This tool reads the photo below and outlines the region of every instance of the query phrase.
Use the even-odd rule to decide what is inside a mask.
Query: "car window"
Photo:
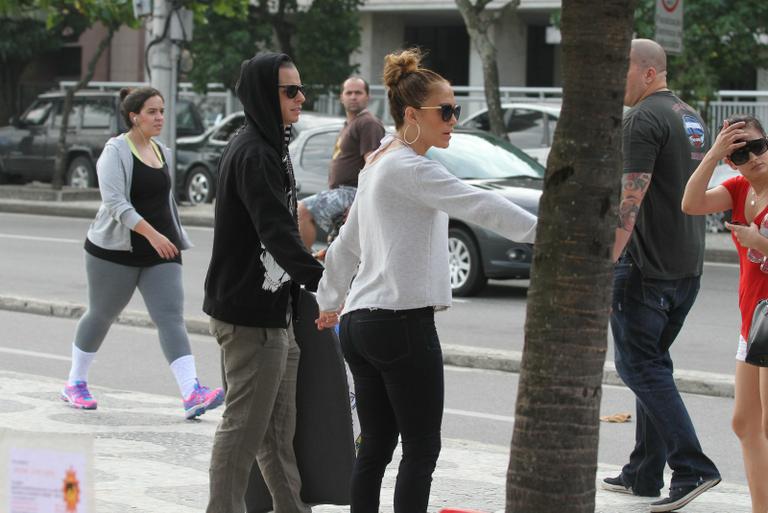
[[[545,137],[545,115],[541,112],[536,110],[515,108],[517,109],[508,109],[505,113],[505,117],[504,121],[510,142],[521,148],[535,148],[549,145],[549,141]]]
[[[236,116],[223,124],[218,128],[214,132],[211,136],[211,141],[228,142],[238,128],[244,125],[245,120],[243,116]]]
[[[503,141],[489,134],[482,134],[454,133],[451,139],[450,146],[446,149],[431,148],[425,155],[429,158],[441,162],[451,173],[462,179],[490,179],[520,177],[543,178],[545,170],[542,166],[522,151]]]
[[[49,100],[38,100],[32,105],[22,117],[22,121],[27,125],[40,125],[44,123],[47,118],[52,106],[52,102]]]
[[[465,124],[466,127],[486,131],[490,131],[490,126],[489,117],[487,112],[483,112],[474,118],[468,120]]]
[[[91,100],[84,103],[82,124],[83,128],[110,128],[112,123],[112,117],[114,113],[114,105],[112,99],[105,99]]]
[[[176,104],[176,129],[178,135],[194,135],[202,132],[202,123],[199,119],[193,106],[192,102],[185,100],[178,100]]]
[[[53,127],[60,127],[63,115],[63,107],[64,99],[55,99],[52,111],[53,113]],[[83,105],[81,101],[75,101],[69,115],[68,126],[71,127],[78,127],[78,119],[82,111]]]
[[[333,131],[323,132],[314,135],[310,137],[305,144],[301,159],[302,168],[309,172],[327,174],[328,172],[335,144],[339,131],[334,129]]]

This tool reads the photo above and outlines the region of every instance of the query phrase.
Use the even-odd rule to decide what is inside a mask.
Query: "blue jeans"
[[[395,485],[394,513],[426,513],[431,485],[431,479],[441,448],[441,425],[443,408],[444,386],[442,353],[434,322],[434,311],[431,307],[413,310],[357,310],[341,316],[340,343],[354,379],[358,414],[362,437],[353,472],[351,486],[351,513],[378,513],[381,483],[386,466],[391,460],[399,435],[402,442],[402,457]]]
[[[611,322],[615,346],[615,361],[617,372],[636,397],[636,443],[627,463],[622,470],[622,479],[636,495],[656,496],[664,485],[663,475],[666,462],[673,471],[671,487],[695,485],[701,480],[719,477],[719,471],[711,460],[704,455],[691,420],[673,377],[673,366],[669,350],[697,296],[700,284],[700,277],[666,280],[644,278],[630,256],[624,256],[615,267]]]

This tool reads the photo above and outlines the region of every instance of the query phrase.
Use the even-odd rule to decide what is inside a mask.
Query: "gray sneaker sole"
[[[601,488],[605,490],[624,494],[633,495],[633,491],[631,487],[626,487],[622,485],[616,485],[608,483],[604,481],[601,481]]]

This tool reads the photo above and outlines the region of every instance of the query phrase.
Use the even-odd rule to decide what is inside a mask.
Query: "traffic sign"
[[[665,49],[668,54],[681,54],[683,49],[683,0],[656,0],[655,22],[656,34],[656,41]]]

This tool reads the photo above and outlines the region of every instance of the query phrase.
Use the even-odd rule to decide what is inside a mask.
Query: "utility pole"
[[[179,44],[184,41],[189,41],[192,36],[192,11],[174,6],[174,0],[153,0],[152,21],[150,27],[150,47],[148,56],[150,75],[150,85],[160,91],[165,100],[165,122],[159,139],[171,148],[171,152],[175,160],[176,142],[176,104],[178,84],[178,67],[180,52]],[[172,180],[175,175],[175,169],[169,169]]]
[[[150,26],[150,41],[151,47],[148,55],[150,75],[150,85],[159,91],[165,99],[165,122],[159,139],[171,148],[171,154],[175,156],[175,145],[176,124],[175,120],[176,88],[177,80],[176,76],[178,51],[169,39],[170,28],[168,20],[172,13],[170,3],[165,0],[153,0],[152,22]],[[169,169],[170,174],[173,178],[175,169]]]

